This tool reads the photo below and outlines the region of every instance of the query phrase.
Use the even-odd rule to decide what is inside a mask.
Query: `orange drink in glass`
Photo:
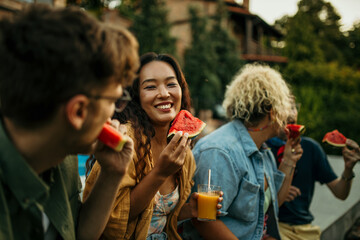
[[[198,187],[198,194],[199,194],[197,202],[198,202],[198,215],[197,219],[201,221],[214,221],[216,220],[218,199],[220,196],[220,188],[221,187],[212,185],[208,186],[207,184],[199,184]]]

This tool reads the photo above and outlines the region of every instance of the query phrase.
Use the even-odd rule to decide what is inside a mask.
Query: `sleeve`
[[[135,229],[136,225],[136,220],[128,223],[128,219],[130,210],[130,196],[131,188],[135,186],[136,180],[135,182],[134,174],[135,170],[133,160],[129,165],[127,173],[123,178],[120,185],[119,190],[116,197],[113,209],[110,215],[109,220],[104,230],[103,237],[111,239],[124,239],[126,234],[131,235]],[[96,182],[98,176],[101,170],[100,165],[96,162],[93,167],[90,174],[86,180],[85,187],[83,194],[83,201],[85,201],[89,195]]]
[[[197,190],[197,184],[208,184],[208,170],[211,169],[211,185],[216,185],[220,186],[224,194],[222,211],[227,211],[230,206],[237,195],[239,187],[240,179],[242,178],[239,170],[235,164],[233,160],[224,150],[217,148],[210,148],[195,154],[195,157],[197,165],[195,173],[194,180],[195,184],[194,189]]]
[[[322,148],[317,142],[313,141],[313,145],[312,150],[313,154],[313,158],[315,162],[315,172],[314,170],[315,176],[315,180],[320,182],[321,184],[328,183],[336,179],[338,177],[337,176],[330,165],[326,154]]]

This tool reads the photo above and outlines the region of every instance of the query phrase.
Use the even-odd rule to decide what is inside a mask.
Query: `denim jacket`
[[[232,232],[238,239],[254,240],[261,239],[263,233],[264,217],[264,175],[266,176],[271,193],[272,204],[268,212],[273,211],[270,215],[273,217],[272,222],[272,232],[278,237],[277,219],[278,211],[277,193],[281,186],[284,178],[284,174],[277,170],[276,163],[271,151],[264,146],[258,149],[241,121],[235,120],[230,122],[201,139],[196,145],[193,151],[196,160],[197,166],[194,178],[195,184],[192,191],[196,191],[197,184],[207,184],[208,180],[208,169],[211,169],[211,185],[219,185],[224,193],[221,211],[227,211],[227,215],[219,218]],[[190,236],[184,236],[185,239],[199,239],[195,232],[188,228]]]

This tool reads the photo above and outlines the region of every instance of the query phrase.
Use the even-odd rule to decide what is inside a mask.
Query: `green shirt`
[[[81,189],[81,183],[78,171],[78,164],[76,156],[68,157],[60,164],[44,173],[42,177],[35,173],[20,154],[6,134],[0,115],[0,239],[5,239],[9,240],[18,239],[44,239],[44,231],[42,223],[42,216],[44,212],[49,219],[50,223],[60,237],[64,239],[75,239],[76,234],[75,229],[79,209],[81,203],[79,194]]]

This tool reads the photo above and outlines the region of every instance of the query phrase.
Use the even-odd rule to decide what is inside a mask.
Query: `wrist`
[[[291,160],[285,160],[285,158],[282,162],[284,165],[290,167],[295,168],[296,166],[296,162],[295,162]]]
[[[343,172],[341,176],[341,179],[347,182],[350,182],[355,176],[354,172],[352,170],[350,174]]]

